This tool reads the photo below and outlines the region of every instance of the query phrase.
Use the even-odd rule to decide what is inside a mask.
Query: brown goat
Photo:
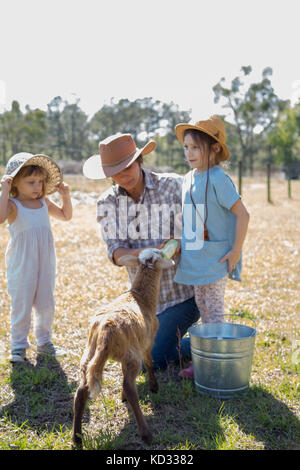
[[[153,248],[147,248],[141,252],[138,258],[133,256],[124,256],[118,261],[123,265],[138,267],[131,289],[119,296],[116,300],[100,309],[93,318],[89,334],[88,343],[81,359],[80,376],[80,384],[74,397],[73,442],[78,447],[82,447],[82,418],[86,402],[89,396],[94,399],[100,391],[104,366],[108,358],[121,363],[123,376],[122,400],[127,400],[131,407],[141,436],[146,443],[151,443],[152,435],[148,425],[139,407],[138,396],[135,380],[141,369],[143,360],[149,376],[149,387],[152,392],[157,392],[158,386],[153,370],[153,363],[151,353],[158,324],[156,312],[162,269],[170,267],[174,262],[168,259],[163,259],[160,250]]]

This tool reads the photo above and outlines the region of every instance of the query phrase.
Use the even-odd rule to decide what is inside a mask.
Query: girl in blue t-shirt
[[[223,120],[217,116],[213,116],[206,120],[200,121],[195,124],[178,124],[175,129],[176,134],[179,140],[184,146],[185,155],[192,169],[184,178],[182,193],[183,208],[182,215],[181,258],[175,277],[175,282],[194,286],[196,303],[201,314],[202,323],[224,321],[224,298],[226,282],[228,277],[235,280],[241,281],[241,255],[249,220],[249,215],[230,177],[226,175],[219,165],[220,162],[228,160],[230,153],[226,143],[226,134]],[[181,376],[193,376],[193,370],[191,362],[189,367],[180,372]]]

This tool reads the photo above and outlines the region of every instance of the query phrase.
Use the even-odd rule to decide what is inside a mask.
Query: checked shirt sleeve
[[[115,202],[116,198],[110,191],[109,194],[105,193],[99,199],[97,203],[97,221],[100,225],[102,237],[107,246],[107,254],[109,259],[115,264],[116,264],[113,257],[113,254],[115,250],[121,247],[129,248],[129,244],[127,240],[121,237],[119,231],[119,213],[118,206]]]

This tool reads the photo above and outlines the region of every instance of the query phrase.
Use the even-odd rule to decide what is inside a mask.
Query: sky
[[[12,100],[18,100],[24,110],[26,103],[32,108],[46,109],[47,105],[56,95],[72,102],[76,97],[80,99],[79,105],[90,117],[112,99],[126,98],[132,100],[139,98],[150,97],[169,103],[173,101],[183,110],[191,110],[192,120],[206,119],[213,114],[228,112],[215,102],[212,88],[223,76],[229,82],[239,74],[242,66],[252,65],[251,82],[260,80],[262,71],[267,66],[273,69],[272,84],[276,93],[280,98],[295,101],[300,95],[300,4],[299,0],[286,0],[282,2],[271,0],[180,0],[0,0],[0,111],[10,108]]]

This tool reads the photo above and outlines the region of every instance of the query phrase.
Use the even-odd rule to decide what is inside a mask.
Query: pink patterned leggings
[[[228,276],[226,276],[219,280],[206,285],[200,285],[194,286],[195,296],[195,300],[198,308],[200,312],[201,316],[202,323],[217,322],[224,322],[224,303],[225,289]]]

